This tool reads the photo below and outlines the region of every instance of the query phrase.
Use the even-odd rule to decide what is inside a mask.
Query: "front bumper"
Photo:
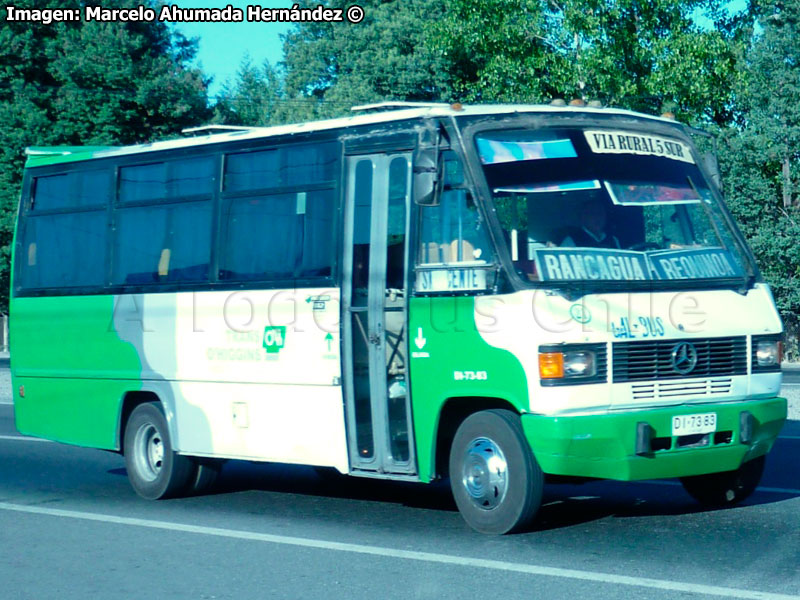
[[[547,474],[622,480],[635,480],[689,476],[737,469],[742,463],[768,453],[787,417],[787,401],[783,397],[728,403],[703,404],[580,416],[562,416],[522,415],[524,433],[542,470]],[[680,446],[685,441],[671,436],[671,421],[675,415],[715,412],[717,416],[717,435],[710,434],[701,446]],[[641,431],[642,424],[648,425],[652,437],[656,439],[652,451],[642,452],[641,440],[637,448],[637,427]],[[741,414],[745,411],[749,412],[749,440],[742,441]]]

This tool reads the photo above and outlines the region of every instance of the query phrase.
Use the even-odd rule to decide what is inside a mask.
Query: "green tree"
[[[208,120],[207,82],[199,71],[189,66],[197,44],[168,29],[164,23],[134,22],[125,23],[69,22],[48,25],[4,20],[7,12],[3,10],[0,26],[0,310],[6,311],[9,277],[9,255],[24,157],[24,147],[34,145],[109,145],[141,142],[175,134],[184,127]],[[19,0],[13,4],[19,9],[74,8],[85,4],[74,0]],[[103,7],[134,7],[142,3],[135,0],[109,0]]]
[[[348,113],[351,106],[362,103],[386,100],[430,101],[442,98],[438,53],[425,42],[427,34],[425,24],[440,18],[443,4],[426,0],[367,0],[359,3],[365,10],[365,19],[358,24],[342,23],[315,23],[301,24],[284,37],[286,92],[288,98],[306,97],[315,99],[315,115],[325,117]],[[329,0],[326,5],[343,8],[352,3],[346,0]]]
[[[226,82],[216,100],[214,122],[232,125],[251,126],[268,124],[274,121],[278,105],[283,98],[283,83],[275,69],[266,60],[260,67],[253,64],[248,56],[241,63],[235,83]]]
[[[563,51],[560,33],[554,30],[558,26],[546,2],[539,0],[454,0],[448,4],[443,17],[427,24],[427,45],[440,55],[444,95],[447,100],[465,102],[540,102],[564,95],[573,72],[572,57]]]
[[[757,136],[768,162],[780,164],[780,194],[784,208],[790,209],[800,201],[794,182],[798,174],[794,173],[800,156],[800,108],[797,101],[800,96],[800,47],[798,43],[800,31],[800,3],[796,0],[777,2],[764,2],[755,4],[753,11],[759,19],[762,29],[741,61],[746,77],[742,83],[740,93],[740,104],[745,113],[745,124],[747,133]]]
[[[364,3],[366,17],[360,24],[338,23],[300,24],[284,37],[286,98],[314,98],[317,116],[341,114],[355,104],[385,100],[486,102],[546,102],[556,97],[598,99],[607,104],[655,113],[675,109],[684,120],[725,125],[732,119],[731,93],[736,77],[736,51],[743,41],[743,16],[729,17],[723,9],[724,0],[452,0],[444,4],[427,0],[369,0]],[[328,6],[346,6],[346,0],[328,0]],[[697,23],[700,13],[707,17],[703,25]]]
[[[790,354],[796,358],[798,354],[797,337],[800,332],[800,201],[796,184],[800,154],[800,107],[797,102],[800,92],[800,49],[797,44],[800,34],[800,2],[796,0],[754,3],[751,13],[758,19],[759,31],[753,34],[751,45],[740,56],[739,69],[743,75],[735,91],[736,105],[739,110],[737,126],[727,130],[721,138],[720,153],[728,202],[752,247],[766,279],[770,283],[787,329]]]
[[[242,126],[264,126],[309,120],[314,118],[317,102],[312,98],[297,95],[289,97],[285,88],[285,80],[280,71],[267,61],[259,66],[254,65],[248,56],[242,62],[234,82],[226,83],[217,98],[214,108],[214,123]]]
[[[446,76],[448,99],[475,102],[506,101],[546,102],[553,98],[600,99],[603,103],[653,113],[677,108],[683,118],[725,124],[731,119],[730,91],[735,77],[735,50],[741,39],[742,20],[725,17],[718,0],[535,0],[451,0],[442,19],[429,25],[428,46],[439,51]],[[699,26],[696,16],[702,12],[708,15],[708,26]]]

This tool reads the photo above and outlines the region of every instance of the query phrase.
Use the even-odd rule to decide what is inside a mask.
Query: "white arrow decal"
[[[418,349],[423,349],[427,341],[423,334],[421,326],[418,330],[418,334],[414,341]]]

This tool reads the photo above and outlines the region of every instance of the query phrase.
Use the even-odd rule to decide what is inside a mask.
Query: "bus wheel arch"
[[[174,449],[165,411],[161,402],[157,401],[136,403],[125,425],[123,441],[123,452],[129,481],[138,495],[148,500],[163,499],[185,495],[194,486],[198,476],[198,465],[189,457],[177,453]]]
[[[125,435],[126,427],[132,413],[139,405],[147,403],[161,403],[161,399],[155,392],[138,390],[139,391],[129,391],[124,394],[121,401],[117,435],[117,447],[121,455],[124,453]],[[174,437],[174,433],[170,430],[170,434]]]
[[[525,530],[533,520],[541,505],[544,483],[544,475],[532,452],[523,431],[519,413],[508,409],[490,409],[472,413],[459,426],[451,445],[449,464],[451,490],[458,509],[467,524],[479,532],[491,534],[505,534]]]
[[[506,410],[519,414],[517,408],[507,400],[495,397],[475,397],[466,396],[448,398],[441,407],[436,432],[435,445],[433,451],[434,462],[432,472],[435,476],[446,477],[449,473],[449,458],[452,442],[461,423],[472,414],[482,411],[495,409]]]

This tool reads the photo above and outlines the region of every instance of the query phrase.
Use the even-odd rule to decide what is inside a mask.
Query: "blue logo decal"
[[[591,320],[591,314],[588,308],[581,304],[573,304],[570,308],[570,314],[573,319],[577,322],[583,324],[589,323]]]

